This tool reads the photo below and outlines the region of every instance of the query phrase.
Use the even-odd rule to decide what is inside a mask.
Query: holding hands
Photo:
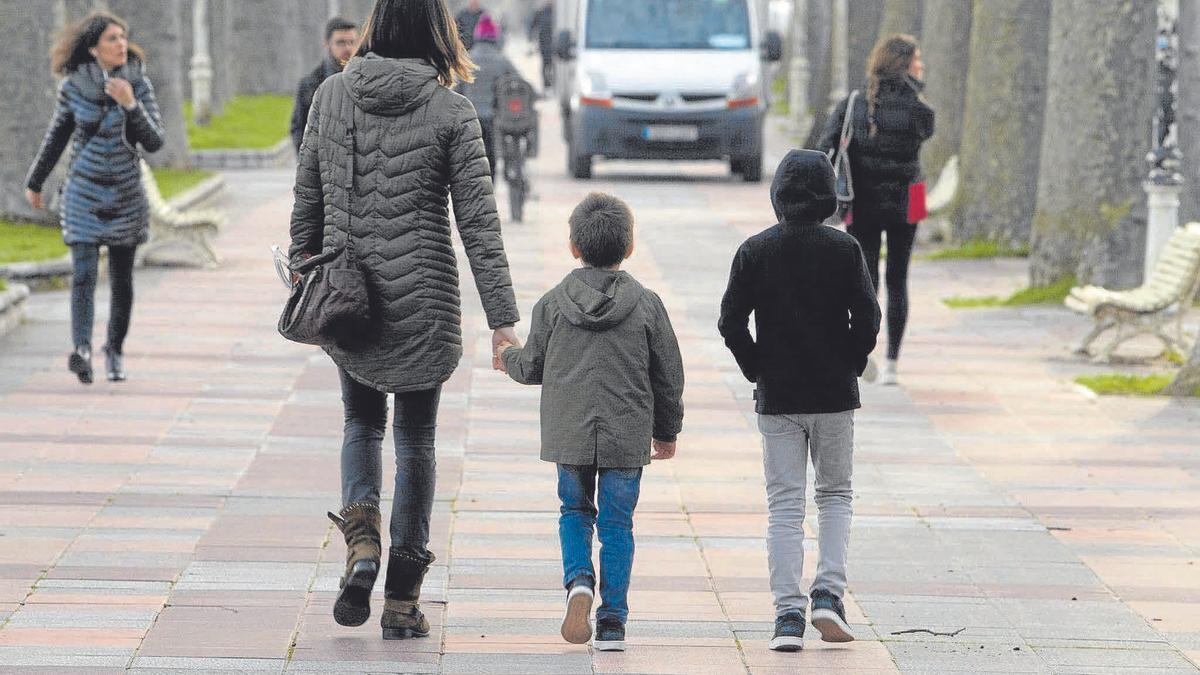
[[[502,372],[506,372],[500,354],[507,348],[520,346],[520,341],[517,337],[515,331],[512,326],[504,326],[494,330],[492,338],[493,364],[493,369]]]

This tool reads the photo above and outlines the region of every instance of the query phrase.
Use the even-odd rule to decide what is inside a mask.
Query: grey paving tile
[[[259,673],[283,673],[285,663],[283,659],[225,658],[164,657],[159,656],[138,656],[131,665],[135,669],[164,669],[191,672],[236,672]]]
[[[591,656],[584,654],[554,655],[526,654],[507,654],[502,657],[495,654],[447,654],[442,661],[442,672],[448,674],[467,674],[488,673],[496,675],[567,675],[575,673],[588,674],[593,673]]]

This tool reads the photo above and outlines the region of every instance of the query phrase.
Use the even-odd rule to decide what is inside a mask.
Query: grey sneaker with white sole
[[[597,619],[595,639],[592,646],[598,651],[625,651],[625,626],[620,620],[609,617]]]
[[[585,582],[577,580],[573,582],[568,592],[564,617],[560,629],[560,633],[567,642],[574,644],[585,644],[592,636],[591,609],[594,598],[594,592],[591,586]]]
[[[803,637],[805,630],[804,614],[800,611],[790,611],[776,618],[774,634],[768,646],[772,651],[789,652],[799,651],[803,649]]]

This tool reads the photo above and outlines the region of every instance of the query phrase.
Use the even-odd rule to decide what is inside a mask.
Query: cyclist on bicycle
[[[469,99],[475,108],[481,125],[486,154],[490,165],[493,181],[497,170],[496,141],[493,124],[496,112],[496,84],[504,76],[517,74],[516,68],[501,50],[498,44],[500,33],[498,26],[489,14],[484,13],[479,19],[474,29],[474,43],[469,53],[472,61],[478,66],[474,82],[458,84],[458,91]]]

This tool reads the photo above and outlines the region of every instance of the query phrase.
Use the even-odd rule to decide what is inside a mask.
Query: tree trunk
[[[848,65],[847,76],[848,90],[865,89],[867,61],[871,51],[875,45],[884,9],[884,0],[849,0],[847,16],[848,28]]]
[[[1200,152],[1200,0],[1180,0],[1178,27],[1180,58],[1177,80],[1178,88],[1176,111],[1179,146],[1182,156],[1181,172],[1184,178],[1184,185],[1180,197],[1180,222],[1185,223],[1200,220]]]
[[[112,11],[129,22],[131,40],[139,44],[146,53],[146,73],[153,85],[166,132],[166,138],[162,149],[155,153],[146,155],[147,161],[154,166],[184,167],[188,165],[188,149],[183,107],[184,81],[187,75],[187,64],[181,50],[182,33],[180,0],[157,0],[151,3],[140,0],[108,0]]]
[[[896,34],[905,34],[920,38],[922,31],[923,0],[888,0],[882,15],[877,35],[877,41]]]
[[[180,0],[180,43],[181,65],[183,70],[182,93],[184,100],[193,100],[191,81],[191,60],[195,49],[194,40],[193,15],[193,5],[196,0]]]
[[[300,61],[302,73],[312,69],[325,57],[325,51],[323,45],[325,23],[328,18],[328,0],[303,0],[298,4],[299,22],[298,26],[299,32]],[[293,83],[293,94],[298,83]]]
[[[1028,244],[1036,203],[1045,101],[1050,5],[1043,0],[975,1],[959,163],[960,184],[951,218],[957,241],[989,240],[1012,246]],[[936,109],[939,133],[944,131],[942,110]]]
[[[830,95],[831,81],[831,64],[832,0],[809,0],[807,14],[807,54],[809,74],[807,97],[809,110],[813,117],[815,127],[819,122],[823,123]]]
[[[972,3],[964,0],[924,0],[922,55],[925,66],[926,98],[936,112],[936,130],[934,136],[923,146],[922,157],[924,170],[931,179],[935,179],[949,158],[958,154],[961,137],[969,60],[972,17]]]
[[[1155,95],[1155,69],[1156,3],[1121,0],[1056,0],[1052,5],[1049,50],[1048,88],[1035,219],[1033,223],[1031,281],[1040,286],[1074,274],[1079,280],[1116,288],[1135,287],[1142,278],[1146,225],[1145,195],[1142,185],[1148,169],[1145,157],[1150,146]]]
[[[0,164],[0,214],[24,220],[52,221],[55,215],[46,210],[34,211],[27,203],[24,196],[26,175],[42,140],[53,112],[56,99],[56,80],[50,73],[49,50],[60,21],[62,9],[51,2],[30,3],[26,0],[0,0],[0,25],[20,27],[6,32],[5,40],[0,41],[0,53],[8,54],[7,62],[21,66],[8,68],[0,78],[4,93],[0,98],[0,157],[5,158]],[[47,200],[57,190],[58,180],[52,180],[43,187],[43,195]]]
[[[304,70],[298,25],[298,5],[292,0],[238,0],[228,8],[232,16],[232,41],[228,46],[233,61],[232,68],[235,84],[234,93],[251,95],[269,93],[293,95]]]
[[[236,75],[234,71],[233,55],[231,45],[233,39],[232,26],[232,17],[236,10],[236,0],[209,0],[210,51],[213,73],[211,114],[220,115],[225,104],[234,97],[236,89]]]
[[[340,16],[357,24],[361,29],[365,24],[375,4],[374,0],[341,0],[340,5]],[[452,11],[457,12],[457,6],[451,6]]]
[[[1200,335],[1196,335],[1196,340],[1189,359],[1166,390],[1168,394],[1179,396],[1200,396]]]

